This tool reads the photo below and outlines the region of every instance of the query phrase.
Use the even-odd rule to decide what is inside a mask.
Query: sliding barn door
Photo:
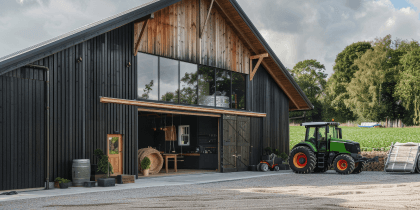
[[[248,170],[250,149],[250,117],[245,117],[228,115],[224,115],[223,118],[223,162],[222,160],[223,172],[245,171]]]
[[[224,115],[223,118],[223,161],[222,159],[223,172],[232,172],[237,171],[236,166],[236,139],[237,141],[236,133],[237,135],[236,128],[236,116],[228,115]]]
[[[236,128],[237,132],[236,139],[236,156],[237,160],[236,163],[236,167],[238,171],[244,171],[248,170],[249,163],[250,149],[250,119],[251,118],[247,117],[238,116],[237,119],[237,124]]]

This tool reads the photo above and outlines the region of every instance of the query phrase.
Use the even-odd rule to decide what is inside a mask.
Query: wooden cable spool
[[[141,171],[141,161],[145,158],[143,157],[147,157],[150,159],[151,163],[149,171],[149,174],[155,174],[159,173],[163,166],[163,158],[159,151],[155,149],[151,148],[143,148],[138,150],[138,166],[140,173]]]

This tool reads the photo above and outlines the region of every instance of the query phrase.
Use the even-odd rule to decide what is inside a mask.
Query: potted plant
[[[115,186],[115,178],[109,178],[108,173],[114,174],[113,173],[113,168],[111,164],[109,162],[108,156],[104,154],[102,150],[101,149],[97,149],[94,151],[94,155],[99,159],[99,161],[97,165],[97,171],[105,173],[107,178],[98,178],[98,186],[105,187],[111,186]]]
[[[97,165],[97,172],[101,172],[105,174],[108,174],[108,165],[109,167],[109,171],[112,175],[113,173],[113,168],[111,164],[109,163],[108,156],[105,155],[101,149],[97,149],[94,151],[94,155],[99,159],[99,161]]]
[[[149,176],[149,171],[151,163],[150,159],[147,157],[145,157],[141,162],[141,166],[143,175],[145,176]]]
[[[62,178],[61,177],[57,177],[54,181],[54,188],[60,188],[59,183]]]
[[[70,180],[64,178],[60,178],[59,183],[59,185],[61,189],[65,189],[69,187],[70,184]]]

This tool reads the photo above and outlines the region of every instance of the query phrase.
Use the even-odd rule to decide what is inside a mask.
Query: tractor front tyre
[[[267,172],[269,170],[269,166],[265,163],[261,163],[260,167],[260,171]]]
[[[289,161],[289,165],[293,172],[300,174],[304,174],[311,173],[314,169],[316,165],[316,157],[313,151],[309,148],[305,146],[298,146],[293,149],[290,154]]]
[[[351,156],[343,154],[341,154],[336,157],[333,164],[334,166],[335,171],[339,174],[345,175],[343,174],[349,174],[353,172],[355,168],[355,164],[354,160]]]
[[[358,174],[362,172],[365,167],[367,163],[365,162],[359,162],[355,163],[355,168],[352,173],[353,174]]]
[[[275,166],[274,169],[274,171],[279,171],[280,170],[279,166]]]

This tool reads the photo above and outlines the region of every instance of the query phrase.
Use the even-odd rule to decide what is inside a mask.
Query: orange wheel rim
[[[339,160],[337,163],[337,167],[339,170],[343,170],[347,169],[348,165],[347,161],[342,159],[343,160]]]
[[[294,155],[293,160],[294,165],[298,168],[304,168],[307,164],[307,157],[303,152],[299,152]]]

